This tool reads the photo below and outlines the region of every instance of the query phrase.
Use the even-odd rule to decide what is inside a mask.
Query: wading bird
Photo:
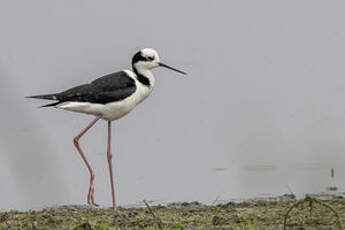
[[[94,173],[88,161],[79,144],[79,140],[98,120],[102,119],[108,121],[108,132],[107,155],[112,193],[113,210],[116,211],[115,193],[114,188],[112,168],[111,137],[111,122],[120,118],[127,114],[137,105],[150,95],[155,83],[155,79],[151,71],[152,69],[161,66],[173,70],[182,74],[186,74],[185,72],[178,70],[160,62],[158,53],[153,49],[145,48],[136,53],[132,59],[132,67],[133,71],[125,70],[109,74],[101,77],[88,84],[80,85],[59,93],[48,94],[42,95],[28,96],[28,98],[52,100],[56,102],[41,106],[43,107],[53,107],[70,111],[94,115],[97,117],[73,139],[74,144],[86,165],[90,174],[90,181],[87,199],[88,204],[97,206],[94,200]]]

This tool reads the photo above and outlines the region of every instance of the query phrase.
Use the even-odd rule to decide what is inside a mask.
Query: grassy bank
[[[188,229],[218,229],[249,230],[270,229],[274,230],[283,229],[284,221],[286,217],[286,229],[339,229],[339,225],[338,221],[345,224],[345,199],[340,196],[335,196],[321,202],[317,199],[302,200],[298,204],[293,196],[285,196],[263,201],[257,200],[253,202],[229,203],[210,206],[203,205],[196,202],[192,203],[184,203],[172,204],[165,206],[157,206],[138,208],[119,208],[117,212],[113,212],[109,209],[100,209],[90,208],[86,206],[63,206],[58,208],[24,212],[12,211],[0,213],[0,230],[16,229],[73,229],[80,230],[91,229],[95,230],[132,229],[173,229],[177,230]],[[285,215],[290,210],[289,216]]]

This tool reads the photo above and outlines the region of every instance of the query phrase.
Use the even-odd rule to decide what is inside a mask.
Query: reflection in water
[[[256,164],[258,165],[249,165],[244,168],[248,171],[258,172],[263,171],[271,171],[276,169],[276,166],[272,165],[260,165]]]
[[[293,166],[295,169],[300,170],[307,170],[305,171],[312,170],[329,170],[329,169],[328,165],[322,162],[302,162],[304,163],[299,163]]]
[[[220,172],[225,171],[228,169],[226,168],[213,168],[212,170],[216,172]]]

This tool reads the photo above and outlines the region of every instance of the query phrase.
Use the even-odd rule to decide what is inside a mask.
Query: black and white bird
[[[53,107],[70,111],[94,115],[96,118],[74,138],[74,144],[80,154],[88,169],[90,174],[90,182],[87,199],[88,204],[97,206],[94,200],[94,173],[88,161],[79,144],[79,140],[98,120],[102,119],[108,121],[108,133],[107,156],[110,175],[110,180],[112,191],[113,210],[116,209],[115,195],[112,168],[111,137],[111,121],[119,119],[127,114],[137,105],[150,95],[155,84],[155,79],[151,71],[154,68],[161,66],[173,70],[182,74],[186,73],[162,63],[157,52],[153,49],[149,48],[145,48],[136,53],[132,59],[132,67],[133,71],[129,70],[125,70],[109,74],[101,77],[87,84],[80,85],[59,93],[48,94],[42,95],[28,96],[28,98],[52,100],[56,102],[41,106],[43,107]]]

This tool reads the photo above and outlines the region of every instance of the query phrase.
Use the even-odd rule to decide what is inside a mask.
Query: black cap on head
[[[139,51],[133,56],[132,61],[132,65],[133,65],[138,62],[141,61],[146,61],[146,58],[142,56],[142,55],[141,51]]]

